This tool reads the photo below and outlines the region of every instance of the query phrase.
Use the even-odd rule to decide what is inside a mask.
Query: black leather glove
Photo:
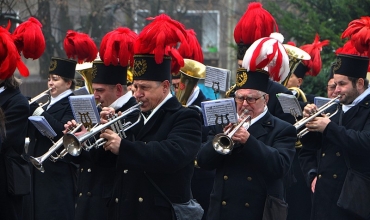
[[[31,116],[34,112],[39,106],[40,105],[36,102],[32,103],[30,105],[30,114]]]

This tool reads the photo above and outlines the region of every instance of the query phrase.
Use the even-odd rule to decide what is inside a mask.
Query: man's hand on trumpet
[[[69,121],[65,124],[64,125],[65,130],[62,132],[65,134],[71,131],[77,127],[78,125],[78,123],[74,120],[70,120],[72,121]],[[81,124],[80,130],[79,132],[75,132],[74,135],[77,137],[86,133],[87,131],[87,129],[82,125]]]
[[[103,146],[106,151],[109,150],[113,153],[117,155],[119,154],[119,150],[121,139],[118,134],[113,131],[109,129],[106,129],[100,136],[100,138],[103,138],[107,140],[105,144]]]
[[[316,117],[312,120],[306,123],[306,128],[307,126],[308,131],[312,131],[319,132],[323,133],[326,127],[331,121],[329,117],[327,115],[323,114],[322,113],[321,117]],[[309,104],[304,107],[303,117],[309,117],[317,111],[317,109],[316,105],[312,104]]]
[[[100,123],[103,124],[107,123],[109,118],[113,115],[115,114],[115,109],[111,107],[104,107],[100,113]]]

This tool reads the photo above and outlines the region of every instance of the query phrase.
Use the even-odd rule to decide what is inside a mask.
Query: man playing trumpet
[[[369,159],[370,125],[369,111],[370,91],[366,77],[369,62],[369,58],[350,54],[338,54],[332,69],[334,76],[334,82],[336,85],[334,93],[340,95],[339,101],[342,105],[341,112],[330,118],[324,115],[321,117],[316,117],[305,125],[310,132],[301,139],[303,146],[299,155],[300,163],[308,185],[310,186],[313,193],[313,199],[311,215],[311,219],[319,220],[330,219],[346,220],[363,219],[339,206],[340,202],[339,199],[348,171],[348,167],[365,175],[369,178],[370,168]],[[304,116],[309,117],[317,108],[313,103],[304,107]],[[355,196],[352,201],[347,201],[351,206],[351,202],[360,205],[366,202]],[[367,193],[362,190],[361,194]],[[370,206],[364,209],[369,210]],[[319,152],[320,157],[317,157]]]
[[[239,116],[246,109],[251,119],[249,129],[242,126],[239,127],[231,138],[235,144],[233,150],[228,154],[220,154],[215,149],[213,136],[218,131],[211,130],[209,140],[198,154],[198,163],[200,167],[210,170],[216,169],[216,175],[207,218],[212,220],[225,219],[245,219],[260,220],[263,216],[271,220],[270,214],[274,215],[274,219],[286,219],[287,207],[281,207],[273,214],[269,208],[264,207],[266,202],[276,198],[284,202],[284,192],[283,177],[287,174],[292,163],[295,151],[296,131],[292,125],[270,114],[267,105],[269,98],[267,91],[270,73],[263,69],[267,63],[276,63],[271,60],[261,61],[260,57],[267,57],[264,53],[268,51],[269,43],[279,45],[278,55],[283,55],[282,73],[287,75],[288,58],[282,45],[275,38],[261,38],[269,42],[265,44],[259,39],[247,51],[243,61],[243,68],[238,70],[237,77],[235,99]],[[256,60],[252,60],[252,53],[260,54]],[[255,49],[262,42],[261,51]],[[256,67],[251,69],[252,63]],[[270,195],[276,197],[271,199]]]

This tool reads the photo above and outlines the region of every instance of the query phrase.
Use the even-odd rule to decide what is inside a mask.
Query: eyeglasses
[[[327,85],[327,89],[330,91],[332,91],[336,89],[336,84],[330,84],[332,85]]]
[[[245,100],[248,104],[252,104],[256,103],[256,101],[260,99],[266,95],[266,94],[262,95],[261,97],[257,98],[247,97],[239,96],[235,96],[235,98],[234,98],[237,103],[243,103]]]

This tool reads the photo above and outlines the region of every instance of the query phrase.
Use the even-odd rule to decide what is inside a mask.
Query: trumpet
[[[46,153],[41,156],[36,158],[31,156],[30,157],[30,162],[39,170],[43,173],[45,172],[45,170],[43,166],[43,163],[46,159],[50,157],[50,158],[54,163],[57,159],[62,158],[68,153],[72,153],[73,152],[69,152],[65,149],[62,150],[60,154],[55,157],[51,155],[55,152],[62,146],[63,142],[63,138],[60,138],[59,140],[52,145]],[[79,124],[78,126],[71,131],[69,132],[71,133],[75,133],[82,125],[83,124]]]
[[[115,127],[114,131],[119,134],[121,138],[125,138],[124,132],[140,122],[141,117],[140,110],[140,106],[142,105],[142,101],[138,103],[125,111],[119,116],[118,116],[104,124],[99,125],[93,128],[88,132],[80,137],[76,137],[73,133],[69,133],[65,134],[63,138],[63,143],[65,148],[69,152],[75,152],[77,157],[80,153],[81,149],[88,151],[94,147],[97,148],[105,144],[107,141],[102,138],[96,140],[95,143],[88,145],[86,142],[91,138],[92,138],[106,128],[114,126]],[[124,118],[135,111],[139,111],[138,118],[134,123],[129,122],[122,124],[120,120]]]
[[[232,139],[232,137],[235,133],[243,124],[247,122],[248,123],[247,128],[249,128],[251,121],[251,117],[250,115],[246,116],[248,112],[248,110],[244,110],[241,116],[242,120],[238,124],[227,129],[224,133],[220,133],[216,135],[215,136],[212,142],[214,149],[219,153],[225,155],[230,154],[233,149],[235,143]]]
[[[315,113],[308,117],[305,117],[298,121],[294,124],[294,127],[298,130],[303,127],[307,123],[311,121],[316,117],[322,114],[328,109],[334,105],[337,105],[337,110],[332,113],[328,113],[325,115],[330,117],[328,118],[330,118],[335,115],[338,111],[339,110],[339,106],[336,102],[340,99],[341,95],[338,95],[338,96],[332,99],[328,102],[319,108]],[[298,139],[302,137],[309,132],[307,128],[302,129],[297,135]]]
[[[49,93],[51,89],[52,88],[49,88],[33,98],[29,101],[29,104],[31,104],[38,101],[44,97],[46,96],[48,97],[48,101],[47,102],[42,104],[42,105],[39,106],[42,107],[46,105],[50,102],[50,97]]]

